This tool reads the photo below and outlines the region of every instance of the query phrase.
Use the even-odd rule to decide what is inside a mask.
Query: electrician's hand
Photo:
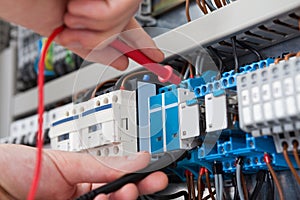
[[[73,153],[50,150],[44,150],[43,157],[41,178],[39,184],[36,199],[50,200],[60,200],[73,199],[99,186],[112,181],[120,177],[126,173],[135,171],[145,167],[149,162],[151,156],[147,153],[139,153],[133,156],[127,157],[107,157],[97,158],[88,154]],[[26,199],[33,178],[36,154],[36,149],[34,148],[18,145],[0,145],[0,199]],[[96,200],[111,199],[134,200],[141,194],[148,194],[156,192],[163,189],[167,186],[167,178],[165,174],[161,172],[155,172],[137,184],[128,184],[116,192],[109,195],[101,195],[97,196]]]
[[[118,34],[122,32],[121,37],[130,45],[135,48],[142,50],[149,57],[158,62],[162,61],[164,56],[162,52],[158,50],[150,36],[144,31],[133,17],[138,8],[139,4],[141,0],[70,0],[67,6],[67,11],[64,17],[64,22],[67,27],[59,36],[57,41],[62,45],[67,47],[82,57],[90,61],[98,62],[106,64],[110,64],[118,69],[125,69],[128,64],[128,58],[112,48],[107,46]]]

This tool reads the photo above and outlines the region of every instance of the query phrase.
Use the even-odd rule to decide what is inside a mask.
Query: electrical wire
[[[261,191],[266,175],[266,171],[259,171],[256,176],[256,184],[252,193],[250,197],[250,200],[256,200],[258,195],[259,195],[260,190]]]
[[[296,55],[296,57],[300,57],[300,50]],[[300,20],[299,21],[300,23]]]
[[[203,13],[204,14],[208,14],[208,11],[206,7],[206,3],[205,0],[196,0],[196,2],[198,6]]]
[[[213,194],[210,194],[203,198],[202,200],[207,200],[211,198],[212,200],[211,195],[215,195],[216,194],[216,190],[215,190],[211,193]]]
[[[245,200],[244,192],[242,187],[241,176],[241,165],[237,163],[236,166],[236,172],[237,182],[238,192],[241,200]]]
[[[241,179],[244,195],[246,200],[248,200],[249,199],[248,192],[245,179],[244,175],[241,171]]]
[[[234,59],[235,68],[235,72],[238,73],[239,64],[237,52],[236,43],[236,36],[232,37],[231,38],[232,47],[233,51]]]
[[[201,200],[203,195],[202,184],[203,184],[202,179],[203,176],[205,172],[205,168],[203,167],[201,167],[199,171],[197,183],[198,196],[197,197],[198,200]]]
[[[116,83],[118,79],[111,79],[113,80],[108,80],[101,83],[96,86],[91,95],[90,99],[94,98],[96,95],[97,91],[103,87],[105,85],[109,83]]]
[[[290,53],[286,55],[285,54],[284,60],[287,61],[291,58],[290,57],[296,56],[298,54],[294,53]]]
[[[226,0],[222,0],[223,6],[227,5],[227,4]]]
[[[220,174],[218,175],[219,183],[219,200],[222,200],[223,199],[224,185],[223,178],[222,174]]]
[[[213,6],[213,5],[211,1],[212,0],[205,0],[207,6],[211,12],[215,10],[217,9]]]
[[[208,48],[208,49],[214,57],[216,57],[219,63],[219,69],[218,67],[219,72],[219,76],[220,78],[224,70],[224,66],[223,61],[218,51],[214,48],[210,46],[206,48]]]
[[[222,6],[222,4],[220,0],[214,0],[215,4],[216,4],[217,8],[221,8]]]
[[[187,21],[190,22],[191,21],[190,12],[190,0],[186,0],[186,5],[185,10]]]
[[[281,60],[284,60],[281,58],[276,58],[274,62],[274,64],[278,64]]]
[[[285,142],[283,145],[283,155],[291,171],[298,183],[299,185],[300,183],[300,178],[298,174],[290,160],[289,156],[288,155],[287,148],[288,150],[288,146]]]
[[[188,200],[191,200],[191,193],[190,180],[189,171],[187,170],[185,171],[186,181],[188,193]]]
[[[145,168],[136,172],[128,174],[127,174],[116,180],[100,187],[93,190],[77,198],[77,200],[90,200],[94,199],[97,195],[102,194],[109,194],[118,190],[128,183],[136,183],[140,181],[152,173],[156,171],[161,170],[165,168],[186,157],[187,150],[177,150],[177,151],[167,152],[161,157],[157,160],[151,163]]]
[[[194,181],[194,176],[192,172],[189,173],[189,178],[191,190],[192,198],[194,200],[196,200],[195,188]]]
[[[264,156],[264,160],[271,174],[277,188],[279,195],[280,200],[284,200],[284,197],[282,188],[275,172],[272,166],[271,165],[271,158],[269,154],[265,153]]]
[[[298,166],[299,169],[300,167],[300,160],[298,152],[298,147],[299,143],[296,141],[294,141],[293,144],[293,154],[295,158],[296,162]]]
[[[215,185],[216,195],[216,199],[219,200],[220,199],[220,195],[219,197],[220,194],[219,191],[220,193],[219,184],[219,179],[217,174],[214,175]]]
[[[124,90],[126,89],[125,86],[126,81],[131,78],[138,75],[147,74],[151,74],[151,72],[149,71],[143,70],[145,71],[140,71],[132,73],[128,75],[123,78],[120,86],[120,90]],[[117,81],[116,86],[118,83]]]
[[[209,172],[206,168],[205,170],[206,182],[207,187],[209,191],[210,196],[212,200],[215,200],[214,194],[213,194],[210,182]]]
[[[32,183],[27,199],[29,200],[33,200],[35,197],[40,177],[42,164],[42,159],[43,137],[43,125],[44,103],[44,70],[45,60],[48,49],[50,46],[52,42],[58,34],[62,32],[64,28],[64,26],[60,26],[53,31],[49,37],[45,45],[42,50],[38,66],[38,119],[38,123],[37,144],[37,157],[35,169],[34,173],[34,177]]]
[[[185,191],[181,191],[177,192],[173,194],[156,194],[148,195],[149,197],[154,199],[157,200],[163,200],[176,199],[182,197],[184,197],[184,200],[188,200],[188,193]]]
[[[189,70],[189,76],[190,78],[194,78],[193,67],[191,63],[188,64]]]
[[[242,47],[249,50],[251,52],[257,56],[258,60],[263,60],[263,57],[259,51],[247,44],[241,41],[237,40],[236,39],[237,44],[238,44]]]

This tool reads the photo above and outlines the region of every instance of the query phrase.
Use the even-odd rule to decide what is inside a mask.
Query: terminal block
[[[239,106],[240,127],[247,132],[251,132],[254,137],[257,137],[263,135],[273,135],[278,152],[282,152],[282,142],[287,142],[289,146],[289,150],[292,150],[293,145],[292,141],[299,141],[299,137],[298,130],[300,130],[300,122],[299,118],[300,110],[300,92],[299,88],[300,80],[300,57],[293,57],[288,60],[282,61],[269,67],[238,76],[237,79],[237,90]]]

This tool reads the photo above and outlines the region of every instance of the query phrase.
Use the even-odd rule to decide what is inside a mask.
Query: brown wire
[[[277,188],[279,195],[280,200],[284,200],[284,196],[283,193],[282,188],[279,181],[277,176],[274,170],[273,169],[273,168],[270,163],[266,162],[266,164],[271,174]]]
[[[296,162],[298,166],[299,169],[300,167],[300,160],[298,152],[298,145],[299,145],[297,141],[294,141],[293,144],[293,154],[295,158]]]
[[[112,83],[117,82],[117,79],[111,79],[113,80],[108,80],[101,83],[96,86],[91,95],[90,99],[94,98],[95,97],[98,90],[106,84],[108,83]]]
[[[186,0],[186,5],[185,9],[187,21],[190,22],[191,20],[189,9],[190,9],[190,1],[188,0]]]
[[[191,190],[192,198],[194,200],[196,200],[195,188],[193,175],[191,172],[189,175],[190,177],[189,178]]]
[[[276,58],[274,62],[276,64],[277,64],[282,60],[284,59],[281,58]]]
[[[241,178],[243,190],[244,195],[245,199],[246,200],[248,200],[249,199],[248,194],[248,192],[245,179],[244,175],[241,171]]]
[[[220,0],[214,0],[215,4],[216,4],[217,8],[221,8],[222,6],[222,4]]]
[[[222,0],[223,6],[227,5],[227,4],[226,0]]]
[[[189,178],[190,180],[188,172],[185,173],[186,177],[186,181],[188,192],[188,200],[191,200],[191,193],[190,182]]]
[[[137,75],[150,73],[152,73],[146,70],[143,71],[135,72],[126,76],[122,81],[120,88],[125,88],[125,82],[130,78]]]
[[[201,11],[205,14],[208,14],[208,10],[207,9],[205,0],[196,0],[196,2]]]
[[[300,57],[300,50],[296,55],[296,57]]]
[[[201,200],[207,200],[211,198],[211,194],[208,195]],[[216,194],[216,190],[215,189],[212,193],[212,195],[215,195]]]
[[[205,176],[206,174],[206,184],[208,188],[210,196],[212,200],[215,200],[214,195],[214,193],[212,191],[210,181],[209,173],[206,169]]]
[[[202,179],[203,175],[199,173],[198,179],[197,182],[198,196],[198,198],[196,199],[201,200],[203,195],[202,186],[203,182],[202,184]]]
[[[288,61],[290,57],[296,56],[296,53],[290,53],[286,55],[285,54],[284,60],[287,61]]]
[[[287,148],[288,150],[288,146],[285,142],[285,144],[283,144],[283,154],[286,161],[291,171],[296,179],[298,183],[299,185],[300,183],[300,178],[298,174],[290,160],[288,155]]]

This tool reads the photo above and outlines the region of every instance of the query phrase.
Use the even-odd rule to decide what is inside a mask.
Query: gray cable
[[[241,200],[245,200],[245,199],[242,186],[241,177],[241,166],[242,165],[238,164],[236,166],[236,175],[238,190],[239,195]]]
[[[223,196],[223,192],[224,186],[222,174],[220,174],[218,175],[219,181],[219,198],[220,196],[219,200],[222,200]]]
[[[186,80],[188,78],[189,74],[189,66],[188,66],[184,75],[183,80]]]
[[[214,175],[215,183],[216,197],[217,200],[219,200],[219,182],[218,175],[216,174]]]
[[[200,66],[200,61],[201,57],[199,54],[196,58],[195,65],[195,72],[196,76],[200,75],[200,70],[199,72]]]

